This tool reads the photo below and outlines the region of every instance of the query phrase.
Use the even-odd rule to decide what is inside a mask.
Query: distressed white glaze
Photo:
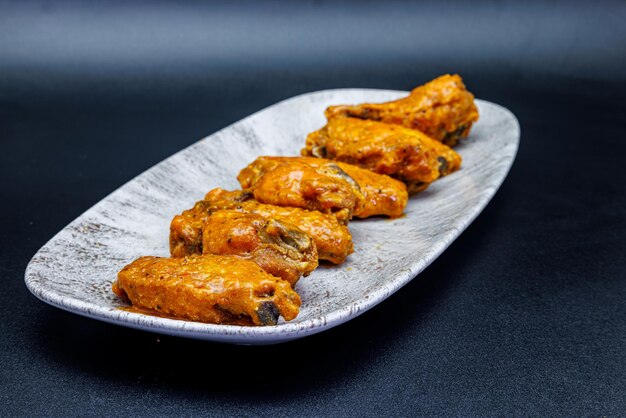
[[[116,324],[165,334],[240,344],[272,344],[311,335],[350,320],[384,300],[426,268],[477,216],[493,196],[505,178],[516,155],[520,133],[518,122],[510,111],[493,103],[477,100],[481,118],[468,137],[456,149],[463,157],[462,169],[434,183],[425,191],[411,198],[403,218],[392,220],[377,218],[350,222],[356,250],[342,266],[322,266],[299,282],[296,288],[303,302],[299,316],[295,320],[268,327],[247,327],[207,324],[156,317],[119,310],[126,305],[111,292],[111,284],[122,267],[141,255],[168,256],[169,222],[174,215],[190,207],[209,190],[216,187],[238,189],[237,172],[260,155],[298,155],[307,133],[324,125],[323,109],[332,104],[388,101],[403,96],[405,92],[365,89],[339,89],[309,93],[275,104],[193,144],[143,173],[108,196],[68,225],[39,250],[28,265],[25,276],[26,285],[35,296],[49,304],[78,314]]]

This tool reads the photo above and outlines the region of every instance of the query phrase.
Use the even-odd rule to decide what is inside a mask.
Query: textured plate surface
[[[295,320],[268,327],[247,327],[207,324],[156,317],[120,310],[124,305],[111,291],[111,284],[122,267],[141,255],[168,256],[169,223],[174,215],[190,207],[211,188],[237,189],[237,172],[260,155],[298,155],[307,134],[325,124],[323,111],[328,105],[393,100],[407,93],[397,91],[362,89],[339,89],[309,93],[283,101],[246,118],[186,148],[143,173],[108,196],[68,225],[39,250],[28,265],[25,276],[26,285],[32,293],[44,302],[78,314],[116,324],[160,333],[201,339],[244,344],[270,344],[296,339],[322,331],[355,317],[384,300],[423,270],[453,242],[484,208],[504,180],[516,155],[520,133],[518,122],[512,113],[499,105],[479,100],[480,120],[473,128],[470,136],[455,149],[464,157],[461,170],[433,183],[426,191],[411,198],[403,218],[392,220],[377,218],[350,222],[356,250],[345,264],[338,266],[321,266],[308,277],[301,279],[296,288],[303,302],[299,316]]]

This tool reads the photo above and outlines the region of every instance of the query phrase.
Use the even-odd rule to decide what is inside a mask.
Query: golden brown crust
[[[204,255],[184,258],[141,257],[125,267],[120,271],[113,289],[119,296],[128,298],[138,308],[154,311],[161,315],[218,324],[275,325],[279,315],[286,320],[291,320],[297,316],[301,302],[298,295],[287,282],[267,273],[254,263],[235,256]]]
[[[344,262],[348,255],[353,252],[353,244],[351,234],[346,226],[339,223],[334,216],[314,211],[310,211],[299,208],[285,207],[263,204],[249,198],[250,194],[245,191],[227,191],[219,188],[211,191],[205,196],[205,200],[199,202],[192,208],[175,217],[172,222],[170,236],[170,247],[173,257],[181,257],[202,252],[202,234],[204,223],[213,212],[222,209],[231,209],[246,213],[252,213],[293,225],[312,238],[317,248],[319,259],[328,261],[337,264]]]
[[[353,189],[358,198],[353,215],[360,218],[365,218],[370,216],[383,215],[393,217],[401,216],[408,200],[407,190],[403,183],[388,176],[375,173],[369,170],[358,167],[354,165],[320,158],[308,157],[289,157],[261,156],[241,171],[238,178],[243,187],[252,187],[263,174],[274,169],[279,165],[283,163],[297,162],[307,164],[317,169],[330,166],[336,166],[348,175],[354,182]]]
[[[356,165],[373,171],[380,174],[385,174],[403,181],[407,186],[409,193],[414,193],[427,187],[431,182],[460,168],[461,158],[454,150],[418,131],[400,126],[348,117],[330,119],[325,127],[308,135],[302,155],[326,158]]]
[[[444,75],[412,90],[409,96],[395,101],[377,104],[362,104],[354,106],[341,105],[329,107],[325,113],[328,119],[347,116],[378,121],[391,124],[395,124],[418,130],[447,145],[454,146],[458,140],[467,136],[473,123],[477,121],[479,116],[477,108],[474,102],[474,97],[466,88],[459,75]]]
[[[277,220],[250,213],[244,213],[234,210],[218,210],[210,215],[204,224],[203,231],[202,250],[204,254],[229,255],[235,255],[253,261],[267,272],[288,281],[293,287],[302,275],[306,276],[318,266],[317,250],[314,241],[306,234],[295,226]]]

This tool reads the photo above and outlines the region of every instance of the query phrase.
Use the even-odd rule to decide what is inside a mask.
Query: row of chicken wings
[[[467,91],[459,75],[445,75],[413,90],[408,97],[388,103],[329,107],[326,111],[327,125],[308,135],[301,157],[261,156],[241,170],[237,178],[242,190],[230,191],[215,188],[191,208],[174,217],[170,227],[170,257],[141,257],[122,269],[112,289],[117,295],[130,301],[136,310],[171,317],[220,324],[251,325],[275,325],[280,316],[289,321],[297,316],[302,301],[294,288],[299,279],[310,274],[318,265],[319,260],[340,265],[353,251],[353,241],[347,225],[351,219],[375,216],[397,217],[402,215],[410,194],[423,190],[435,180],[460,168],[462,158],[449,146],[468,135],[472,124],[479,118],[472,94]]]

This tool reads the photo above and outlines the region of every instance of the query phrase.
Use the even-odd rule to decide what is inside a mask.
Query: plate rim
[[[26,286],[31,293],[40,300],[52,306],[86,317],[113,324],[146,331],[190,338],[241,344],[274,344],[312,335],[342,324],[362,314],[385,300],[415,278],[448,248],[476,218],[484,209],[495,195],[508,175],[518,153],[521,136],[521,130],[519,122],[515,115],[504,106],[485,100],[475,99],[478,104],[494,107],[501,111],[514,123],[514,149],[503,174],[492,193],[473,207],[471,212],[465,214],[458,226],[458,233],[451,239],[438,240],[422,258],[426,259],[427,263],[413,262],[407,270],[368,293],[368,297],[363,297],[329,313],[297,322],[285,322],[274,326],[250,327],[195,322],[181,319],[173,319],[120,310],[116,307],[108,307],[97,305],[72,297],[59,294],[46,288],[35,280],[37,274],[35,266],[58,236],[70,226],[82,220],[89,213],[115,193],[141,176],[200,142],[206,141],[217,134],[286,102],[314,95],[360,91],[372,91],[399,94],[408,92],[396,90],[363,88],[340,88],[314,91],[289,97],[257,111],[235,122],[196,141],[158,162],[129,180],[104,197],[78,216],[54,235],[33,256],[26,267],[24,279]]]

